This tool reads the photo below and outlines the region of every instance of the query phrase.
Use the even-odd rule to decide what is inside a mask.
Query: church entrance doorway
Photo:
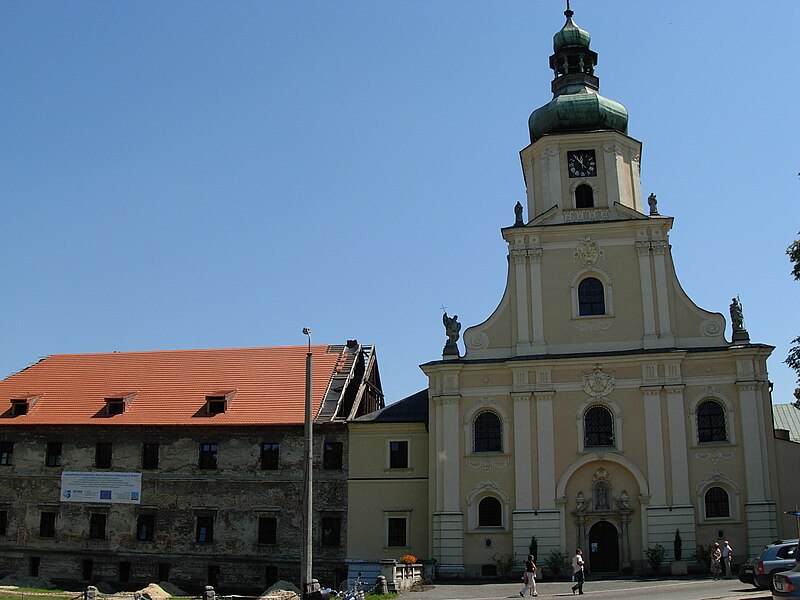
[[[619,535],[616,527],[608,521],[598,521],[592,525],[589,531],[589,569],[591,573],[614,573],[619,572]]]

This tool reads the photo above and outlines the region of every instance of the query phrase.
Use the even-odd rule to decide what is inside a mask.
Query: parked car
[[[738,579],[743,583],[750,584],[754,585],[755,573],[755,559],[753,558],[740,565],[738,572]]]
[[[747,564],[751,564],[754,578],[752,582],[755,587],[761,589],[772,589],[773,575],[794,568],[796,563],[798,539],[789,539],[787,540],[777,540],[764,548],[757,558]],[[740,571],[740,580],[744,581],[743,577],[748,577],[749,567],[745,566]]]
[[[791,570],[786,571],[773,575],[773,585],[772,598],[800,598],[800,563]]]

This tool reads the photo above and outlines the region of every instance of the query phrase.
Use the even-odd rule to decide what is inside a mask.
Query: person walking
[[[573,576],[576,583],[572,588],[573,596],[577,590],[580,595],[584,594],[583,587],[585,579],[584,570],[584,562],[582,554],[582,549],[576,549],[576,554],[573,558],[572,562]]]
[[[525,591],[530,589],[530,596],[538,596],[535,578],[537,568],[535,564],[533,555],[528,555],[525,565],[524,577],[525,585],[519,593],[521,597],[525,597]]]
[[[714,580],[719,580],[721,577],[721,565],[722,553],[718,542],[714,542],[712,546],[711,553],[711,559],[710,568],[712,576]]]
[[[725,571],[725,575],[726,579],[732,579],[732,568],[731,563],[733,554],[733,550],[729,543],[729,541],[725,540],[722,550],[722,557],[724,565]]]

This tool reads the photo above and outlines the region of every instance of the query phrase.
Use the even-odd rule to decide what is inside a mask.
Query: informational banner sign
[[[99,472],[72,472],[64,471],[61,477],[61,488],[60,501],[65,502],[120,503],[127,504],[139,504],[141,500],[141,473]]]

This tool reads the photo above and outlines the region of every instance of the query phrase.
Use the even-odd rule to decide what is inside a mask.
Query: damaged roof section
[[[0,426],[65,425],[148,425],[152,426],[223,425],[301,425],[305,418],[305,368],[308,345],[276,347],[52,355],[0,382]],[[311,345],[313,362],[312,403],[318,421],[346,420],[384,407],[374,348],[350,339],[346,345]],[[97,415],[106,415],[109,390],[136,390],[136,400],[127,404],[122,412],[111,419],[99,419]],[[211,415],[207,409],[209,393],[217,390],[235,390],[235,402],[227,402],[224,411]],[[24,413],[17,405],[23,398],[26,404]]]

